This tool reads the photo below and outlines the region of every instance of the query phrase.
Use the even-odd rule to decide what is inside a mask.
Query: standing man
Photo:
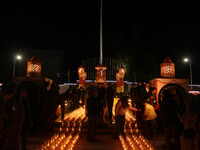
[[[98,86],[98,97],[100,101],[100,122],[103,122],[104,117],[103,119],[104,115],[104,109],[106,108],[105,95],[105,87],[103,83],[99,83],[97,84]]]
[[[97,96],[98,95],[97,90],[96,88],[91,88],[89,92],[89,96],[87,100],[86,110],[86,114],[88,117],[88,125],[87,136],[87,140],[91,142],[97,142],[96,137],[95,139],[96,135],[96,131],[97,125],[99,114],[99,100]]]
[[[140,109],[142,108],[143,103],[141,101],[140,93],[142,86],[142,82],[138,82],[137,87],[135,89],[135,103],[137,108]]]
[[[56,85],[52,84],[51,86],[51,90],[50,88],[48,98],[49,103],[48,101],[48,106],[49,106],[47,110],[48,112],[48,125],[47,128],[48,126],[50,130],[52,127],[53,127],[55,118],[54,114],[55,114],[57,106],[57,103],[59,99],[58,100],[59,92],[59,87]]]
[[[130,90],[130,95],[133,103],[133,100],[135,103],[136,91],[136,86],[137,85],[133,84]]]
[[[22,145],[22,150],[26,150],[27,149],[26,147],[27,143],[27,139],[29,131],[29,128],[33,126],[31,111],[30,99],[29,99],[27,90],[24,88],[20,88],[22,89],[19,89],[17,97],[19,102],[20,100],[23,104],[24,114],[24,121],[22,127],[21,139]]]
[[[150,83],[148,82],[147,81],[145,85],[141,87],[140,96],[140,98],[143,104],[146,100],[147,100],[150,92]]]
[[[146,82],[146,84],[142,86],[141,86],[137,89],[136,90],[136,108],[138,109],[142,109],[142,111],[138,112],[136,112],[136,117],[138,128],[138,129],[142,130],[144,127],[145,129],[144,124],[144,110],[145,106],[144,103],[148,98],[148,97],[150,90],[150,83],[148,82]]]
[[[112,123],[112,111],[113,107],[114,95],[115,94],[114,90],[111,85],[111,83],[108,83],[108,89],[107,87],[106,97],[108,108],[109,122],[110,123]]]
[[[179,130],[178,126],[179,122],[179,118],[180,114],[177,112],[178,108],[176,103],[173,99],[173,97],[170,93],[169,90],[165,90],[163,93],[163,98],[161,103],[160,106],[161,115],[163,123],[164,131],[165,145],[167,150],[169,149],[170,150],[172,149],[171,138],[174,138],[174,146],[175,150],[179,150],[181,149],[180,138]]]
[[[130,95],[133,108],[134,107],[136,106],[136,89],[137,85],[135,84],[133,84],[131,89],[130,90]],[[135,113],[133,110],[133,115],[135,115]]]
[[[155,107],[156,107],[157,103],[156,99],[156,95],[157,89],[154,87],[152,87],[148,95],[148,97],[146,102]]]
[[[0,142],[0,149],[3,150],[18,150],[19,148],[19,138],[21,133],[23,118],[25,117],[21,116],[24,114],[23,109],[23,104],[19,101],[17,101],[16,96],[16,85],[13,84],[3,85],[2,92],[0,98]]]

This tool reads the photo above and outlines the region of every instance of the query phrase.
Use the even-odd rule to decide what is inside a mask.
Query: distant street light
[[[189,63],[190,67],[190,78],[191,88],[192,90],[192,63],[190,58],[184,58],[184,61],[185,63]]]
[[[184,62],[189,62],[189,59],[188,58],[184,58]]]
[[[14,55],[14,59],[13,72],[13,77],[15,77],[15,70],[16,60],[21,60],[22,58],[22,56],[20,55],[16,55],[15,57]]]
[[[22,56],[21,58],[21,55],[18,55],[16,56],[17,60],[21,60]]]

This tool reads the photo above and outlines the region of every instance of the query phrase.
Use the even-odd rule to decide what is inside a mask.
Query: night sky
[[[189,67],[182,63],[183,57],[188,56],[192,59],[194,79],[196,83],[200,82],[199,78],[200,74],[199,68],[200,58],[200,28],[199,17],[200,13],[195,4],[171,3],[159,3],[139,4],[128,1],[114,1],[104,0],[103,17],[103,41],[104,57],[117,57],[118,53],[122,51],[126,54],[132,56],[136,62],[143,58],[148,59],[149,54],[153,55],[158,65],[159,70],[159,65],[166,56],[169,56],[183,71],[178,72],[181,74],[186,70],[189,70]],[[21,48],[27,48],[46,49],[61,50],[65,51],[65,69],[80,65],[82,59],[94,57],[99,57],[99,20],[100,0],[91,0],[89,1],[68,1],[62,4],[57,2],[51,4],[41,3],[31,3],[1,6],[0,15],[0,34],[1,40],[0,44],[1,56],[1,75],[4,69],[5,64],[9,63],[9,59],[12,58],[13,53],[17,51]],[[188,77],[188,71],[187,72],[184,77]],[[2,58],[7,56],[8,59]],[[141,69],[143,65],[141,62]]]

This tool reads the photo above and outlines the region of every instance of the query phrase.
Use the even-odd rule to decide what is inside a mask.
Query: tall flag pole
[[[99,62],[101,66],[103,63],[103,39],[102,26],[102,22],[103,8],[103,0],[101,0],[101,4],[100,8],[101,6],[100,11],[100,62]]]
[[[103,0],[101,0],[100,11],[100,54],[99,65],[96,67],[94,68],[97,70],[96,77],[96,83],[104,83],[104,84],[106,88],[106,71],[107,67],[103,66],[103,36],[102,25],[103,9]]]

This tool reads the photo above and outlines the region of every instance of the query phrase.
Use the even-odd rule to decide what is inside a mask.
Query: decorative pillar
[[[29,62],[28,60],[27,67],[27,77],[41,77],[41,69],[42,71],[41,62],[39,60],[37,56],[33,56]]]
[[[120,92],[120,75],[118,71],[116,74],[116,93],[119,94]]]
[[[124,93],[124,78],[120,78],[120,92],[123,93]]]
[[[84,69],[82,65],[78,68],[79,82],[79,88],[82,87],[84,87],[84,84],[83,86],[84,82],[83,78],[84,70]]]
[[[87,73],[85,71],[82,75],[82,81],[84,90],[86,87],[85,80],[87,76]]]
[[[119,68],[120,82],[120,93],[124,93],[124,81],[125,71],[125,67],[124,69],[122,65],[120,69]]]
[[[104,84],[106,88],[106,69],[108,68],[103,65],[98,65],[98,66],[94,68],[97,70],[96,79],[96,83],[104,83]]]

